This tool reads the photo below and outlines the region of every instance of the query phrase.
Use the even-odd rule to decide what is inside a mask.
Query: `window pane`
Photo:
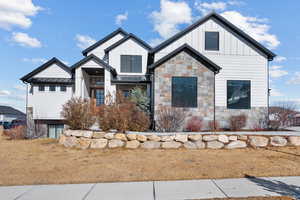
[[[228,80],[227,83],[227,107],[230,109],[250,109],[251,105],[251,82],[247,80]]]
[[[45,91],[45,86],[43,85],[39,85],[38,87],[39,91]]]
[[[60,86],[60,91],[65,92],[66,92],[66,86]]]
[[[197,77],[172,77],[172,106],[177,107],[197,107]]]
[[[51,138],[56,138],[56,129],[55,125],[48,125],[48,137]]]
[[[141,73],[142,71],[142,56],[138,55],[121,55],[121,72],[132,73]]]
[[[56,86],[54,85],[50,85],[49,87],[49,91],[56,91]]]
[[[205,50],[211,50],[218,51],[219,49],[219,32],[205,32]]]
[[[64,125],[59,124],[57,125],[56,126],[56,138],[59,138],[62,133],[64,129]]]
[[[95,92],[96,106],[98,106],[104,104],[104,90],[102,89],[96,89]]]
[[[142,71],[142,56],[132,56],[133,60],[133,64],[132,62],[133,68],[132,66],[133,70],[132,72],[137,73],[141,73]]]

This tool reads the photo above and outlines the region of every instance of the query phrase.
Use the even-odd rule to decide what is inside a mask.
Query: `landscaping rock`
[[[154,135],[149,135],[148,138],[150,141],[154,141],[159,142],[161,139],[162,138],[158,136],[153,134]]]
[[[84,132],[85,131],[79,130],[67,130],[66,132],[69,136],[82,137]]]
[[[211,141],[207,142],[207,148],[212,149],[220,149],[224,147],[224,144],[218,141]]]
[[[232,141],[237,141],[238,140],[238,136],[229,136],[229,140]]]
[[[103,136],[107,133],[103,132],[94,132],[92,138],[96,139],[100,139],[105,137]]]
[[[61,136],[60,134],[59,143],[60,144],[64,145],[63,144],[65,143],[67,136],[66,137],[63,133]]]
[[[128,141],[129,140],[136,140],[137,139],[137,135],[135,134],[127,134]]]
[[[223,143],[228,143],[229,141],[229,140],[228,136],[224,135],[219,135],[218,137],[218,141],[222,142]]]
[[[123,140],[115,139],[113,139],[109,141],[108,146],[110,148],[116,148],[123,147],[125,143],[126,142],[121,141]]]
[[[198,134],[192,134],[188,136],[188,139],[192,141],[195,141],[202,140],[202,135]]]
[[[175,137],[176,136],[162,136],[161,139],[161,141],[168,142],[169,141],[173,141]]]
[[[200,140],[199,140],[195,142],[196,147],[199,149],[204,149],[206,145],[204,144],[206,143]]]
[[[190,149],[196,149],[197,147],[198,146],[194,143],[190,141],[188,141],[183,144],[185,148]]]
[[[238,140],[242,140],[247,141],[248,140],[248,136],[244,135],[239,135],[238,138]]]
[[[268,144],[269,139],[265,137],[259,136],[251,136],[250,139],[250,145],[253,147],[266,147]]]
[[[227,144],[225,148],[228,149],[244,148],[248,147],[247,146],[247,145],[245,141],[236,140],[238,141],[233,141],[228,144],[228,146]]]
[[[171,142],[163,142],[162,144],[162,148],[167,149],[176,149],[182,146],[182,143],[173,141],[169,141]]]
[[[63,131],[64,135],[68,136],[72,136],[72,132],[74,131],[71,130],[65,130]]]
[[[78,139],[78,141],[76,147],[82,149],[88,149],[89,148],[91,143],[91,139],[83,138],[82,138]]]
[[[114,133],[110,132],[111,133],[106,133],[104,136],[104,138],[109,139],[113,139],[114,137]]]
[[[64,144],[65,147],[75,147],[77,144],[79,139],[75,138],[77,137],[71,136],[70,137],[66,137]]]
[[[91,147],[93,149],[102,149],[106,147],[107,147],[108,141],[107,139],[93,139],[91,142],[90,148]]]
[[[203,136],[202,140],[207,142],[210,141],[218,140],[218,136],[216,135],[207,135]]]
[[[118,133],[114,135],[114,138],[117,139],[124,141],[127,141],[127,138],[125,134],[121,133]]]
[[[93,131],[83,131],[82,136],[86,138],[92,138],[93,135]]]
[[[140,142],[137,140],[130,140],[132,141],[127,141],[126,146],[126,148],[133,149],[135,149],[139,147],[140,146]]]
[[[289,143],[294,146],[300,146],[300,136],[290,136],[288,139]]]
[[[144,135],[137,135],[137,140],[141,142],[143,142],[147,141],[147,137]]]
[[[175,141],[181,142],[184,143],[188,141],[188,135],[179,135],[179,134],[175,136]]]
[[[160,142],[152,141],[147,141],[143,143],[141,143],[141,147],[145,149],[156,149],[160,148],[161,144]]]
[[[287,140],[283,137],[277,136],[273,136],[275,137],[271,137],[270,142],[271,145],[274,146],[286,146],[287,144]]]

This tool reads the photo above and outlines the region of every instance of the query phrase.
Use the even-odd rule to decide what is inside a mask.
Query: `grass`
[[[292,176],[300,175],[300,147],[293,147],[277,148],[276,151],[263,149],[217,150],[187,150],[183,149],[175,150],[145,150],[141,149],[135,150],[118,149],[94,150],[82,150],[65,148],[57,143],[57,141],[49,139],[25,140],[7,140],[4,138],[0,138],[0,185],[54,184],[128,181],[174,180],[191,179],[223,178],[244,177],[245,174],[258,177],[263,176]]]
[[[207,200],[294,200],[294,198],[288,197],[250,197],[246,198],[220,198],[210,199],[206,199]],[[202,200],[206,200],[204,199],[202,199]]]

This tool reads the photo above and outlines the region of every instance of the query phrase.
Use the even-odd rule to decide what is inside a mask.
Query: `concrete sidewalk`
[[[199,180],[175,181],[134,182],[114,183],[79,184],[69,185],[48,185],[0,187],[0,199],[3,200],[178,200],[212,198],[237,197],[262,196],[291,196],[300,199],[300,177],[273,177],[265,178],[247,177],[249,178],[235,179],[213,179]]]

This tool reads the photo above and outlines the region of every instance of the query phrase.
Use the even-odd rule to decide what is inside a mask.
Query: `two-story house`
[[[206,124],[211,121],[217,120],[223,128],[227,126],[232,115],[245,114],[247,118],[247,127],[250,128],[268,113],[269,86],[268,69],[269,63],[276,55],[218,14],[212,12],[154,48],[152,48],[145,42],[133,34],[127,32],[120,28],[113,32],[83,51],[84,58],[69,68],[55,57],[32,72],[20,79],[27,84],[27,112],[28,118],[45,125],[49,136],[54,137],[58,135],[63,127],[64,122],[60,115],[63,104],[72,97],[90,98],[95,99],[97,105],[103,104],[106,94],[115,95],[120,89],[126,96],[132,87],[139,86],[145,88],[151,100],[151,110],[154,121],[157,111],[162,106],[183,108],[191,116],[200,116]]]

